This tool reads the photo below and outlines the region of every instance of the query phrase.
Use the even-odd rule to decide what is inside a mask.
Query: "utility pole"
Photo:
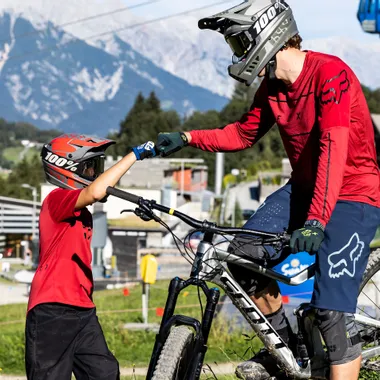
[[[220,152],[216,153],[215,174],[215,193],[216,197],[220,197],[222,193],[222,183],[224,175],[224,153]]]
[[[33,203],[32,222],[32,240],[33,242],[36,237],[36,225],[37,203],[37,191],[36,187],[34,187],[28,184],[24,184],[20,185],[24,188],[26,188],[32,190]]]

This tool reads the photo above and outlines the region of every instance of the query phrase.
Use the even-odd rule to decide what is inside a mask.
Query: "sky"
[[[374,42],[380,39],[378,35],[371,35],[362,31],[356,16],[359,0],[288,0],[288,4],[292,7],[301,35],[306,40],[336,36],[342,36],[351,38],[365,42]],[[218,2],[218,0],[160,0],[162,1],[135,9],[133,12],[142,17],[149,19],[176,13],[199,7],[210,5]],[[242,1],[236,0],[201,11],[202,15],[208,16],[231,7],[240,3]],[[127,4],[136,4],[140,2],[139,0],[122,0]]]

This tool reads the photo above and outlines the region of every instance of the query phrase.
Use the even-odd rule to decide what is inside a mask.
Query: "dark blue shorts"
[[[380,209],[376,207],[363,203],[347,201],[338,201],[325,230],[325,238],[316,257],[316,270],[313,295],[311,301],[312,306],[323,309],[334,310],[352,313],[356,312],[356,307],[360,284],[366,267],[370,251],[369,245],[373,238],[380,223]],[[291,184],[287,184],[267,198],[252,217],[247,222],[243,228],[274,232],[292,231],[303,226],[310,204],[311,198],[301,193],[297,194]],[[266,247],[270,261],[276,262],[280,259],[285,259],[289,254],[277,252],[271,247]]]

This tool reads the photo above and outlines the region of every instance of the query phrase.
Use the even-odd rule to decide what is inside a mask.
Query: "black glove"
[[[290,242],[290,247],[293,253],[305,251],[311,254],[316,254],[324,238],[324,227],[319,221],[315,220],[310,220],[305,223],[304,228],[293,231]]]
[[[184,132],[174,132],[172,133],[159,133],[157,140],[156,148],[162,158],[170,155],[178,151],[188,144],[188,140]]]
[[[155,145],[152,141],[149,141],[143,144],[132,148],[137,160],[142,160],[146,158],[148,158],[155,157],[157,154],[156,150]]]

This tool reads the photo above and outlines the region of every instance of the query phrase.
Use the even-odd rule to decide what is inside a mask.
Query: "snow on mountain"
[[[51,22],[35,15],[34,11],[20,12],[16,10],[8,14],[5,10],[0,15],[0,31],[2,38],[0,45],[0,89],[1,101],[0,108],[1,116],[9,120],[24,120],[43,127],[57,127],[66,130],[97,131],[103,134],[110,129],[117,129],[119,123],[124,117],[139,92],[147,96],[151,91],[155,91],[162,102],[164,108],[172,108],[184,115],[196,110],[221,109],[228,100],[216,95],[201,87],[192,86],[185,81],[159,68],[148,59],[132,49],[131,46],[116,37],[113,38],[113,46],[119,52],[117,57],[103,49],[89,44],[57,27]]]
[[[206,10],[201,13],[191,14],[168,20],[125,29],[115,34],[118,38],[131,45],[133,49],[145,56],[158,66],[174,75],[183,79],[192,85],[203,87],[222,96],[231,96],[236,82],[227,75],[227,67],[230,63],[232,54],[221,35],[210,31],[202,31],[198,29],[198,19],[209,14],[210,10]],[[62,29],[80,39],[86,39],[86,43],[99,47],[118,57],[122,52],[118,51],[117,45],[114,41],[115,36],[111,33],[93,38],[88,38],[141,23],[145,20],[136,17],[131,11],[127,10],[74,24],[69,22],[104,13],[125,8],[125,3],[120,0],[67,0],[61,3],[49,0],[34,0],[27,5],[24,0],[1,0],[0,9],[11,9],[29,20],[36,29],[43,29],[43,22],[41,16],[57,25],[62,25]],[[147,12],[150,6],[146,6]]]
[[[210,10],[153,23],[135,26],[144,22],[126,8],[126,3],[120,0],[66,0],[62,2],[47,0],[34,0],[30,3],[23,0],[2,0],[0,5],[1,29],[7,12],[11,13],[8,29],[3,31],[0,43],[0,77],[4,80],[0,85],[0,92],[7,91],[2,103],[8,100],[13,104],[6,112],[26,114],[33,119],[57,125],[61,123],[67,128],[74,128],[77,119],[87,122],[86,112],[94,112],[103,103],[121,114],[126,102],[130,106],[139,87],[144,93],[154,89],[168,107],[174,107],[184,114],[196,109],[219,108],[227,101],[217,96],[213,98],[212,92],[221,96],[231,97],[236,82],[227,75],[227,68],[231,61],[231,51],[220,34],[210,31],[200,31],[197,26],[199,18],[210,15]],[[339,56],[352,67],[362,83],[372,88],[380,87],[380,73],[376,70],[380,55],[380,43],[368,43],[337,37],[326,39],[305,41],[303,48]],[[70,49],[65,47],[49,53],[49,59],[36,60],[34,51],[48,49],[53,44],[63,44],[71,40],[75,40]],[[2,72],[7,68],[9,58],[17,53],[21,55],[31,51],[31,59],[26,56],[15,72],[8,70],[5,80]],[[24,31],[16,31],[15,22],[21,19],[28,20],[35,35],[23,36]],[[101,57],[107,57],[107,69],[100,69],[91,64]],[[105,16],[74,23],[73,21],[116,10],[120,11]],[[84,52],[91,48],[94,56],[83,64]],[[200,95],[199,89],[191,86],[198,86],[207,90]],[[44,84],[38,82],[36,76],[44,79]],[[41,103],[37,95],[43,98],[45,103]],[[57,57],[63,61],[56,65]],[[51,99],[56,100],[58,105],[52,104]],[[124,84],[133,77],[132,83]],[[17,64],[15,59],[11,66]],[[128,101],[122,99],[123,94]]]
[[[133,49],[149,59],[159,67],[185,80],[192,85],[203,87],[222,96],[231,96],[236,82],[227,75],[227,68],[231,61],[231,51],[220,34],[210,31],[200,31],[197,26],[199,18],[209,15],[213,11],[205,10],[200,13],[188,15],[123,30],[117,33],[117,37],[130,45]],[[41,28],[43,24],[42,15],[45,20],[49,20],[61,26],[67,32],[81,39],[141,23],[143,19],[138,19],[131,11],[125,10],[109,15],[74,24],[66,23],[76,20],[98,14],[124,8],[126,3],[120,0],[67,0],[63,2],[48,0],[34,0],[26,6],[24,0],[2,0],[0,9],[11,8],[21,13],[31,21],[35,28]],[[309,49],[339,56],[351,66],[358,76],[362,83],[370,87],[380,87],[380,73],[376,70],[380,55],[380,43],[365,43],[345,38],[333,37],[326,39],[305,41],[304,47]],[[113,33],[86,40],[87,43],[98,47],[117,57],[123,54],[115,40]],[[150,6],[146,6],[147,14]]]
[[[371,88],[376,88],[380,87],[380,73],[377,69],[380,58],[380,43],[361,43],[355,40],[351,40],[347,38],[337,37],[333,37],[331,38],[306,41],[303,45],[304,48],[315,51],[319,51],[324,53],[338,56],[350,66],[363,84]]]

